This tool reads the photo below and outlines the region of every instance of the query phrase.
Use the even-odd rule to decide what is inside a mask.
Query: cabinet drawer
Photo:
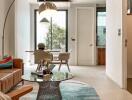
[[[105,52],[106,54],[105,48],[98,48],[98,65],[105,65],[106,61],[106,55]]]

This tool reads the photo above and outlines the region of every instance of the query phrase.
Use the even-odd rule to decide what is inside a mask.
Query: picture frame
[[[127,13],[128,15],[132,15],[132,0],[127,0]]]

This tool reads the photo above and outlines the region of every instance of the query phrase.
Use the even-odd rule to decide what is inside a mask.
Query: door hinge
[[[127,39],[125,39],[125,47],[127,47],[127,43],[128,43]]]

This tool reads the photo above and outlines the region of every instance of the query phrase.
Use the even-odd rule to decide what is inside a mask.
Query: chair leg
[[[36,71],[36,73],[39,69],[40,71],[41,64],[38,64]]]
[[[68,64],[67,62],[67,66],[70,73],[70,69]]]
[[[60,71],[60,70],[62,63],[60,63],[58,71]]]
[[[24,80],[22,80],[22,85],[24,85]]]
[[[36,73],[38,70],[39,64],[36,69]]]

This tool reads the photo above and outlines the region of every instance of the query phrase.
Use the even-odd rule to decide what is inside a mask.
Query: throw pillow
[[[5,57],[1,62],[0,60],[0,68],[12,68],[13,64],[13,60],[11,56],[7,56],[9,57]]]

